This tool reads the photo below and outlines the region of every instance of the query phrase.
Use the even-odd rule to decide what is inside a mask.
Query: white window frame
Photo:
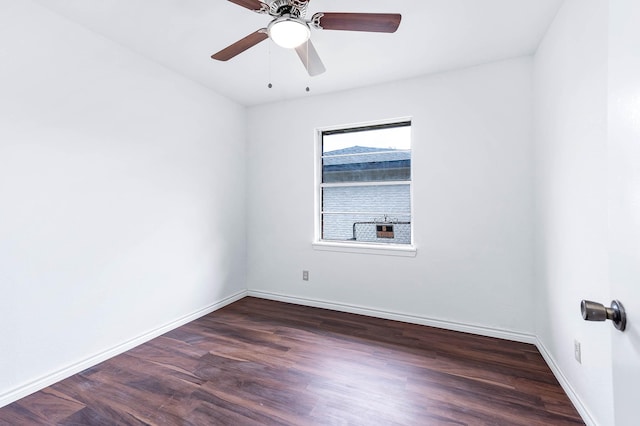
[[[315,190],[314,207],[314,240],[312,244],[313,248],[317,250],[365,254],[370,254],[396,256],[416,256],[417,250],[414,244],[414,222],[413,171],[413,124],[411,116],[392,119],[352,124],[321,127],[315,129],[314,172],[315,176],[314,183]],[[359,186],[380,186],[383,185],[409,185],[410,199],[410,214],[411,244],[382,243],[350,241],[327,241],[321,239],[322,231],[321,227],[322,207],[322,187]],[[410,181],[386,181],[343,183],[322,183],[322,151],[323,133],[338,130],[405,123],[411,121],[411,145],[412,157]]]

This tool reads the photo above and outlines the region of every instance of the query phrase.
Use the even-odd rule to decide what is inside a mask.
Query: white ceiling
[[[282,49],[268,40],[226,62],[211,60],[211,55],[259,28],[265,27],[270,20],[268,15],[258,14],[225,0],[35,0],[40,4],[146,57],[196,81],[244,105],[253,105],[364,86],[480,64],[534,53],[563,0],[310,0],[307,17],[316,12],[381,12],[402,14],[402,21],[397,32],[392,34],[312,30],[312,40],[327,69],[323,75],[310,78],[294,51]]]

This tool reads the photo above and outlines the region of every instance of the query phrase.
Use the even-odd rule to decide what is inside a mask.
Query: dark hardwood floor
[[[530,345],[427,327],[247,297],[118,356],[0,409],[0,425],[54,424],[59,425],[261,425],[276,424],[299,425],[569,425],[584,424],[536,348]]]

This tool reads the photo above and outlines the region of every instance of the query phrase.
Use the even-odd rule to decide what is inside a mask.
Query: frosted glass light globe
[[[310,36],[310,31],[308,25],[302,21],[289,17],[281,17],[271,22],[268,27],[268,32],[271,39],[278,45],[285,48],[293,48],[297,47],[308,40]]]

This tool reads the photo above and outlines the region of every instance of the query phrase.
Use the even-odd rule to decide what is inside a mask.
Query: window
[[[411,121],[397,122],[342,129],[323,130],[319,132],[318,185],[318,210],[317,240],[321,242],[349,243],[373,246],[380,245],[388,246],[401,245],[410,246],[412,242],[411,171]]]

